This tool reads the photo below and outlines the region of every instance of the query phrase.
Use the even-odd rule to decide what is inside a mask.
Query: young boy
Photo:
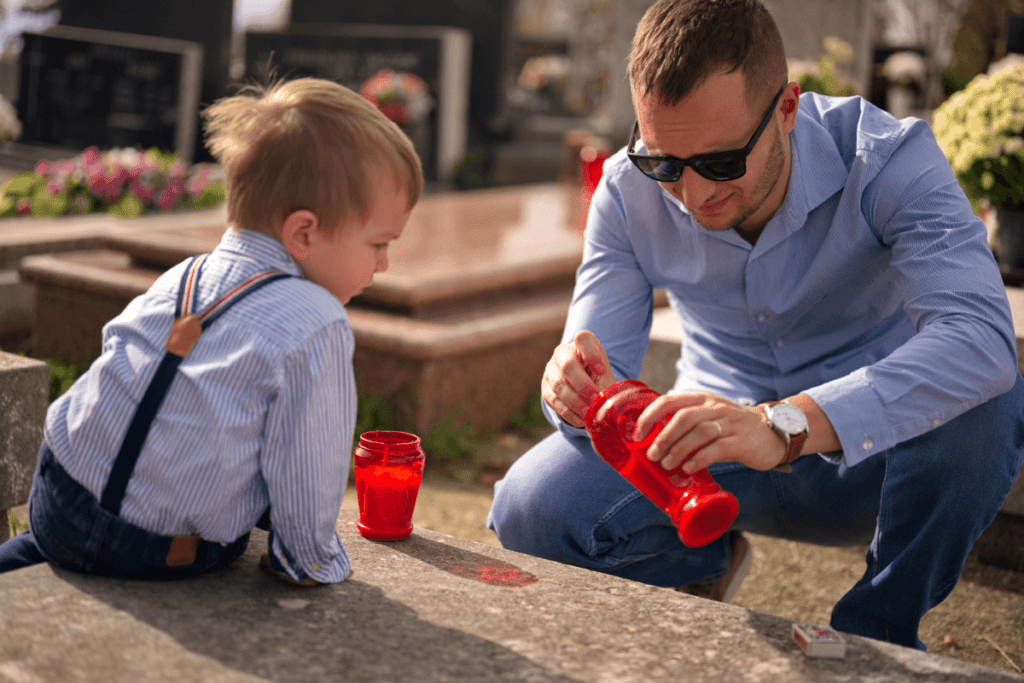
[[[399,237],[423,186],[420,162],[409,139],[369,102],[345,87],[319,79],[296,79],[222,99],[204,111],[208,145],[227,175],[229,228],[214,252],[170,269],[103,329],[103,353],[67,393],[50,406],[29,504],[30,530],[0,545],[0,572],[44,561],[82,572],[132,578],[168,579],[195,575],[230,563],[244,552],[253,525],[269,526],[268,550],[260,565],[284,580],[303,585],[343,581],[352,571],[335,527],[347,478],[356,411],[356,391],[352,366],[354,340],[343,305],[387,268],[387,244]]]

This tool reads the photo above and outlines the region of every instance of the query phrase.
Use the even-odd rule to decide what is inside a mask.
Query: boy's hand
[[[263,553],[260,558],[259,565],[262,570],[271,575],[289,584],[302,587],[309,587],[321,585],[321,583],[312,578],[308,578],[302,581],[297,581],[286,574],[275,571],[271,565],[268,553]]]

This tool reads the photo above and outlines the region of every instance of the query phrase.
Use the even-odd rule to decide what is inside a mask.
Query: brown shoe
[[[749,543],[740,531],[730,532],[731,552],[729,569],[723,577],[711,583],[697,583],[676,587],[677,591],[711,600],[728,603],[744,579],[749,569],[752,556]]]

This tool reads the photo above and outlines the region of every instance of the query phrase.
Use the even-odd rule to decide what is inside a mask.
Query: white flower
[[[21,124],[17,117],[17,113],[13,106],[2,96],[0,96],[0,141],[20,138],[22,130]]]
[[[854,56],[853,46],[848,42],[835,36],[830,35],[823,38],[823,45],[828,55],[832,56],[837,63],[842,64],[852,63]]]
[[[1016,67],[1024,67],[1024,55],[1018,54],[1009,54],[1004,58],[990,64],[987,74],[994,75],[1005,69]]]
[[[902,85],[923,84],[927,68],[924,58],[916,52],[908,51],[900,51],[891,55],[885,60],[882,70],[883,75],[889,82]]]

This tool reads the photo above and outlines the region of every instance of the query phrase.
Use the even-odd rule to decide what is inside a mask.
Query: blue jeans
[[[0,545],[0,573],[47,561],[65,568],[85,573],[126,578],[167,580],[190,577],[232,563],[246,550],[249,533],[226,545],[204,541],[199,541],[195,561],[186,566],[167,566],[167,559],[172,537],[156,534],[128,523],[101,507],[96,497],[70,477],[44,444],[42,448],[29,499],[29,530]]]
[[[917,634],[921,616],[944,599],[955,586],[972,545],[992,521],[1017,477],[1024,445],[1024,380],[1019,375],[1013,389],[925,434],[877,454],[851,468],[809,455],[794,461],[792,473],[755,471],[737,463],[718,463],[709,469],[719,486],[737,496],[741,510],[731,529],[822,545],[841,546],[869,544],[866,574],[834,607],[831,624],[839,630],[924,650]],[[669,587],[716,580],[728,570],[730,550],[726,535],[706,546],[692,550],[681,543],[668,517],[595,454],[588,439],[554,433],[519,459],[497,485],[488,523],[505,548],[654,585]]]

